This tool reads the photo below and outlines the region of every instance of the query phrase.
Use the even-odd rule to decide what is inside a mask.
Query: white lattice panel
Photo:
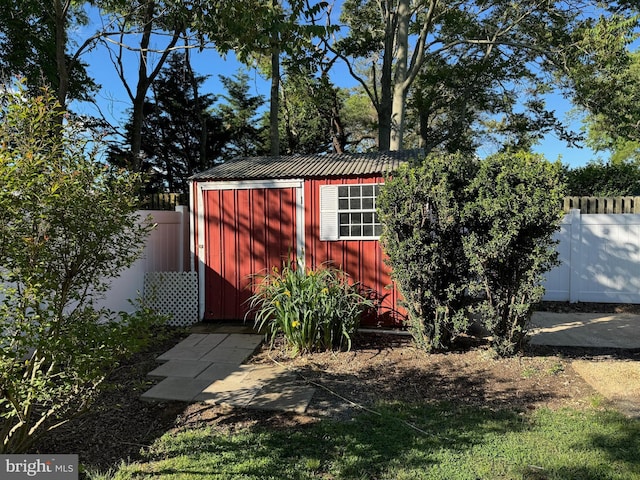
[[[172,326],[189,326],[198,322],[198,284],[196,272],[147,272],[144,278],[144,298],[147,305],[158,313],[169,316],[168,324]]]

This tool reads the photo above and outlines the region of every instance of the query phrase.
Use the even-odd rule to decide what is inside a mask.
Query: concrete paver
[[[315,388],[287,380],[275,379],[267,384],[254,396],[250,403],[251,408],[263,410],[284,410],[302,414],[306,411],[315,392]]]
[[[255,348],[248,349],[234,348],[224,348],[221,346],[211,350],[200,358],[200,360],[207,361],[211,363],[223,363],[240,364],[247,360],[254,352]]]
[[[230,335],[224,334],[192,334],[173,348],[158,357],[158,361],[179,360],[198,360],[213,349]]]
[[[262,335],[257,335],[243,334],[241,335],[228,335],[219,345],[220,348],[229,348],[248,349],[255,350],[262,342],[264,338]]]
[[[267,410],[305,412],[316,389],[295,381],[297,376],[281,367],[272,365],[249,365],[243,364],[255,351],[264,338],[260,335],[225,333],[198,333],[191,335],[170,350],[159,356],[157,360],[166,362],[149,373],[149,377],[167,377],[142,395],[144,400],[165,401],[193,401]]]
[[[209,366],[196,377],[195,378],[199,380],[209,380],[211,383],[215,381],[225,379],[235,371],[239,367],[234,364],[225,363],[221,364],[212,364],[207,362]]]
[[[159,357],[157,360],[167,362],[150,372],[150,376],[167,377],[142,395],[142,399],[161,401],[174,400],[190,402],[194,401],[250,408],[303,413],[307,408],[315,392],[314,388],[297,380],[296,375],[277,365],[265,365],[243,364],[261,343],[263,336],[247,333],[236,333],[232,330],[227,330],[223,333],[208,333],[205,329],[201,329]],[[640,315],[536,312],[532,318],[531,343],[541,345],[633,349],[640,349]],[[591,361],[588,368],[576,360],[573,367],[590,383],[605,396],[622,404],[629,395],[618,392],[603,391],[604,380],[613,374],[606,368],[623,368],[599,362],[596,369]],[[640,376],[640,367],[632,361],[623,367],[629,369],[636,385]],[[638,402],[631,402],[629,409],[635,413],[640,408]],[[632,397],[640,396],[640,392],[634,391]],[[619,387],[628,390],[628,384]]]
[[[161,401],[182,401],[191,402],[204,389],[210,384],[210,380],[197,380],[192,378],[174,377],[167,377],[146,392],[141,395],[142,400]]]
[[[612,402],[625,414],[635,417],[640,417],[640,362],[632,361],[603,361],[573,360],[572,366],[586,382],[596,389],[599,393]]]
[[[195,378],[202,372],[211,366],[210,362],[195,360],[170,360],[148,373],[148,377],[178,377]]]
[[[539,345],[633,349],[640,348],[640,315],[628,314],[574,313],[534,312],[531,322],[532,329],[530,343]]]

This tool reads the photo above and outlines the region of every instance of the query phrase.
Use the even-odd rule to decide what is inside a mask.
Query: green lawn
[[[527,414],[466,408],[462,409],[439,405],[415,405],[394,404],[377,406],[381,415],[363,414],[348,422],[323,421],[299,427],[253,428],[235,433],[216,432],[210,428],[163,435],[145,454],[146,461],[121,467],[114,475],[117,479],[161,478],[166,479],[412,479],[594,479],[640,479],[640,420],[630,420],[613,411],[540,410]]]

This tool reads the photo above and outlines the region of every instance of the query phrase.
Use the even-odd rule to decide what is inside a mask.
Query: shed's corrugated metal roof
[[[386,173],[394,171],[399,165],[412,159],[418,159],[423,155],[420,149],[399,151],[375,152],[355,154],[296,155],[272,157],[244,157],[230,160],[191,177],[191,180],[231,180],[254,179],[296,178],[326,177],[364,175]]]

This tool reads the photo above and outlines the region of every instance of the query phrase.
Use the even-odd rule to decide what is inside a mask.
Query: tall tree
[[[260,95],[250,95],[249,76],[243,72],[238,72],[232,77],[219,76],[227,93],[221,95],[224,102],[218,104],[214,109],[215,115],[220,118],[223,124],[224,135],[227,140],[222,149],[221,160],[227,160],[236,157],[248,157],[268,153],[263,136],[265,131],[259,124],[259,109],[265,104],[265,99]]]
[[[190,176],[211,167],[220,156],[223,147],[227,139],[223,131],[222,121],[210,112],[216,98],[209,94],[200,95],[199,90],[206,78],[194,73],[189,64],[186,53],[174,53],[169,58],[166,66],[161,71],[151,89],[152,95],[145,102],[141,149],[143,160],[141,167],[149,176],[146,186],[147,191],[187,192],[187,181]],[[128,157],[122,149],[113,148],[111,152],[112,162],[118,164]],[[128,130],[132,129],[133,119],[127,125]]]
[[[309,154],[325,152],[344,152],[348,141],[348,131],[344,124],[343,118],[342,105],[346,96],[345,92],[335,87],[327,74],[317,77],[307,67],[299,66],[287,68],[281,88],[280,129],[282,152],[288,154]]]
[[[190,12],[188,6],[178,0],[136,0],[132,2],[121,0],[105,0],[102,4],[102,14],[114,29],[108,37],[103,38],[103,44],[108,50],[109,56],[117,74],[123,85],[132,104],[131,126],[128,132],[128,139],[130,147],[130,162],[134,170],[141,170],[142,133],[144,118],[144,103],[150,87],[159,74],[172,51],[178,48],[190,48],[179,45],[179,40],[185,36],[190,22]],[[131,80],[127,55],[133,51],[137,58],[137,75]]]
[[[96,35],[90,36],[79,46],[73,45],[69,42],[69,29],[86,25],[87,19],[83,3],[76,3],[69,0],[0,0],[0,70],[6,75],[26,77],[29,90],[34,91],[45,85],[51,86],[62,109],[66,107],[69,99],[86,99],[97,86],[89,77],[86,69],[87,65],[81,61],[81,54],[95,42]]]
[[[259,65],[264,73],[271,79],[270,100],[270,154],[279,155],[279,106],[282,57],[303,58],[307,59],[314,55],[315,49],[311,43],[313,36],[325,37],[327,31],[325,27],[318,25],[318,19],[328,5],[322,1],[312,4],[305,0],[291,0],[284,2],[277,0],[235,0],[218,2],[196,16],[202,20],[202,29],[216,45],[217,49],[224,53],[233,50],[240,60],[248,64]]]
[[[348,34],[334,45],[333,51],[347,62],[352,74],[368,93],[377,110],[379,119],[379,146],[381,150],[402,148],[407,98],[416,80],[426,66],[443,62],[449,65],[472,62],[493,61],[498,58],[509,63],[513,71],[520,71],[531,81],[537,82],[542,79],[533,73],[547,69],[549,60],[557,60],[559,51],[565,51],[573,46],[571,34],[584,24],[588,7],[596,8],[607,3],[594,0],[569,0],[565,2],[549,2],[537,0],[524,0],[517,2],[502,0],[456,0],[445,2],[441,0],[347,0],[344,4],[341,19],[349,28]],[[356,67],[357,63],[367,68],[368,76],[362,76]]]

